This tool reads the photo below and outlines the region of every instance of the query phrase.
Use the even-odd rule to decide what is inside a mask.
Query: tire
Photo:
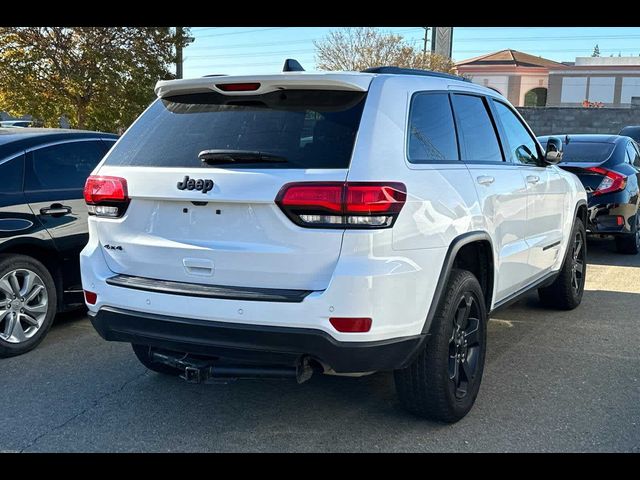
[[[630,254],[634,255],[640,253],[640,212],[637,212],[635,219],[635,232],[630,234],[617,236],[615,239],[616,245],[616,249],[618,253],[626,254]]]
[[[151,359],[150,354],[150,347],[145,345],[132,344],[133,351],[140,362],[148,369],[155,372],[166,375],[174,376],[178,376],[181,372],[177,369],[164,364],[155,362]]]
[[[57,311],[57,293],[54,281],[50,272],[41,262],[29,256],[16,254],[0,254],[0,357],[9,357],[23,354],[33,349],[44,339],[52,324]]]
[[[477,278],[468,271],[453,269],[431,327],[431,336],[410,365],[394,372],[395,383],[400,402],[406,410],[421,417],[441,422],[452,423],[461,419],[470,411],[477,397],[483,372],[486,350],[486,333],[487,315],[483,292]],[[468,368],[461,369],[461,358],[466,364]],[[459,325],[463,328],[459,330],[453,327]],[[464,346],[461,340],[469,342]]]
[[[549,286],[538,289],[539,300],[546,306],[563,310],[571,310],[577,307],[581,302],[583,294],[586,276],[587,265],[586,260],[587,249],[585,228],[581,220],[576,218],[573,228],[570,243],[567,250],[561,271],[555,281]]]

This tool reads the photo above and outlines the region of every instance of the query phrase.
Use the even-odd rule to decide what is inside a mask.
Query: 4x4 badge
[[[185,176],[183,181],[177,182],[177,188],[180,190],[197,190],[206,193],[212,189],[214,185],[214,181],[207,179],[206,180],[200,179],[190,179],[189,176]]]

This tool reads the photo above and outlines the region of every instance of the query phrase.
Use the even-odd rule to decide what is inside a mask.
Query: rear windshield
[[[574,163],[578,162],[591,163],[601,163],[607,160],[613,151],[615,144],[610,143],[584,142],[569,142],[569,144],[563,144],[563,150],[562,163]]]
[[[362,112],[366,94],[362,92],[311,90],[283,90],[256,96],[233,96],[211,92],[176,96],[156,100],[110,152],[105,161],[105,165],[176,167],[208,167],[199,158],[199,153],[206,150],[253,151],[279,157],[279,162],[262,162],[247,160],[226,163],[214,162],[213,166],[227,168],[348,168]]]

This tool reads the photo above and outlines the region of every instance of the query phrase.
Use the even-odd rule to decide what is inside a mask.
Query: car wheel
[[[538,289],[539,299],[544,305],[558,309],[569,310],[576,308],[581,302],[584,290],[587,266],[586,261],[587,246],[586,243],[586,234],[584,226],[580,219],[576,219],[573,227],[571,239],[569,243],[561,271],[555,281],[549,286]]]
[[[158,373],[174,376],[178,376],[181,372],[181,371],[177,369],[161,363],[155,362],[151,359],[150,352],[150,347],[145,345],[132,344],[133,351],[140,362],[148,369]]]
[[[51,274],[41,262],[25,255],[3,254],[0,258],[0,357],[8,357],[22,354],[34,348],[43,340],[52,324],[56,313],[57,297],[55,285]]]
[[[616,249],[619,253],[628,254],[637,254],[640,250],[640,212],[637,212],[635,219],[635,232],[631,234],[615,237],[616,244]]]
[[[477,278],[468,271],[454,269],[451,273],[443,298],[434,318],[429,340],[421,349],[414,361],[407,367],[394,372],[396,388],[401,403],[408,411],[425,418],[448,423],[456,422],[465,416],[473,406],[479,391],[484,365],[486,349],[486,331],[487,315],[483,292]]]

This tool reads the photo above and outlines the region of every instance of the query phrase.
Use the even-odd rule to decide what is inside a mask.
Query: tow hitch
[[[238,365],[223,363],[216,359],[205,359],[193,357],[187,354],[182,355],[151,350],[151,357],[154,362],[164,364],[182,371],[179,377],[190,383],[209,383],[217,379],[266,378],[289,378],[294,379],[300,384],[310,379],[313,373],[313,369],[308,358],[303,357],[296,366],[283,366]]]

